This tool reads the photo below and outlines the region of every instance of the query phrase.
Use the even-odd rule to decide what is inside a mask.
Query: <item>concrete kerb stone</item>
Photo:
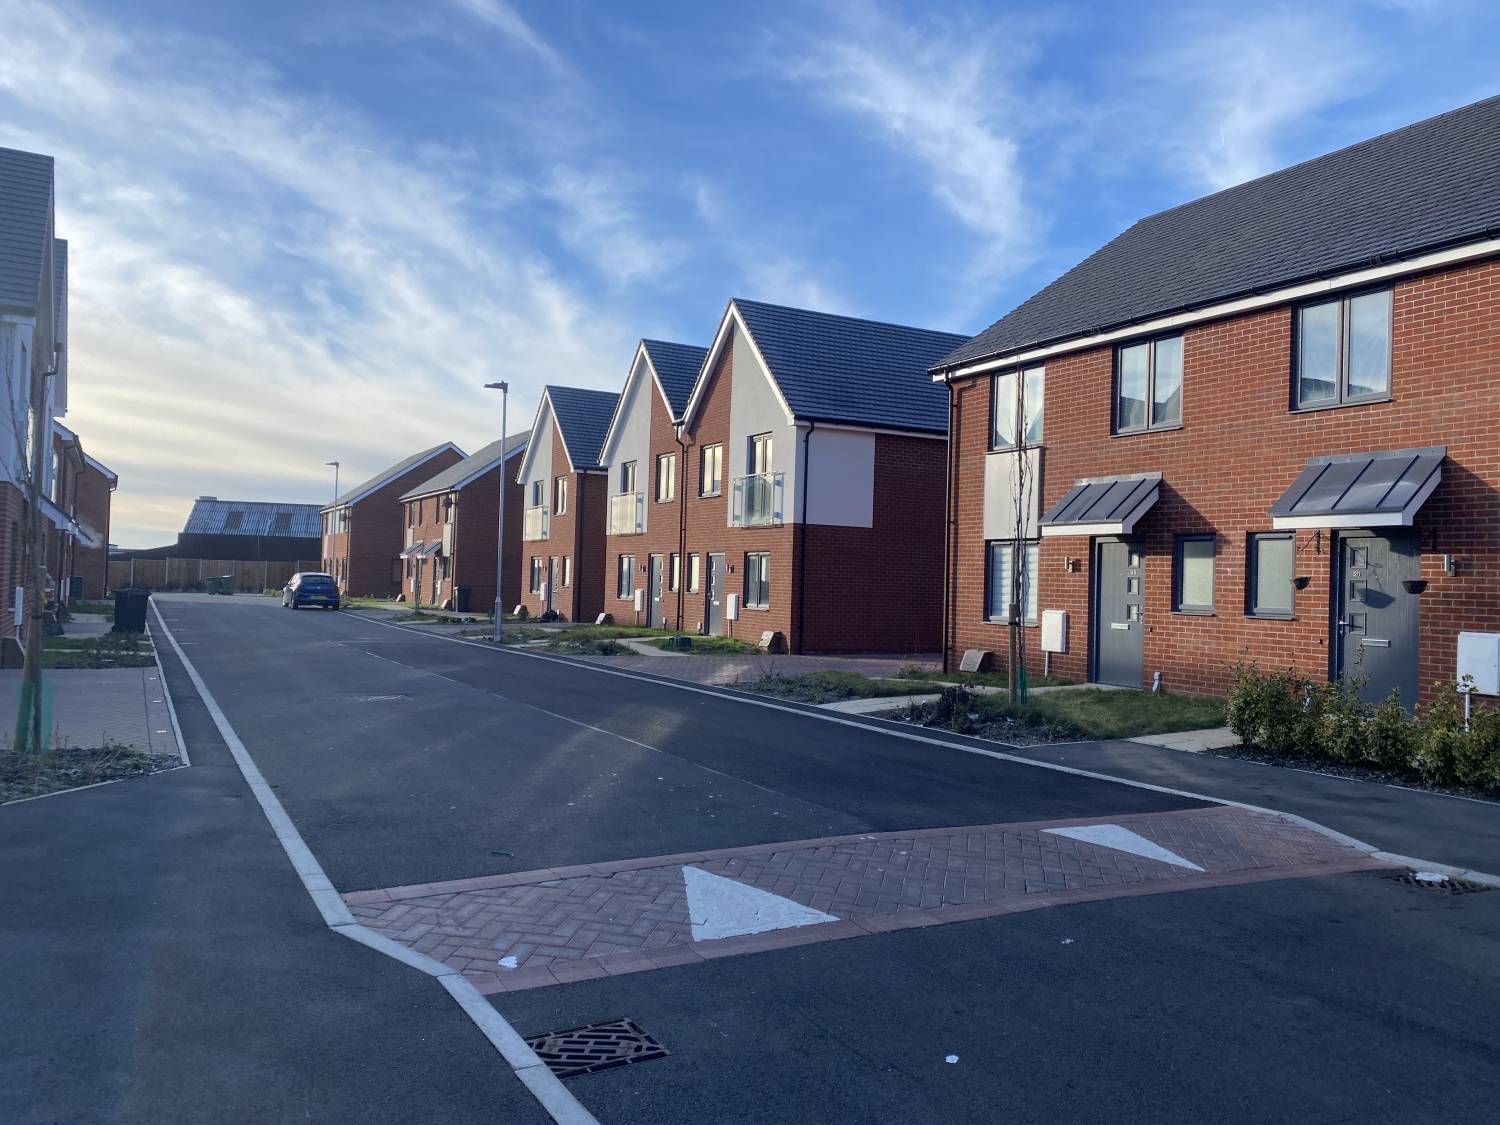
[[[519,1034],[468,980],[446,965],[409,950],[357,923],[307,846],[202,679],[167,626],[159,607],[152,604],[158,623],[250,787],[310,897],[331,930],[435,977],[559,1125],[599,1125],[598,1121],[569,1093]]]
[[[859,728],[880,730],[902,739],[1080,777],[1100,780],[1153,792],[1279,816],[1380,860],[1393,854],[1295,813],[1224,798],[1044,761],[911,731],[902,724],[876,717],[859,720],[849,719],[815,706],[805,708],[735,690],[644,675],[624,669],[559,656],[477,642],[457,637],[446,637],[441,639],[495,653],[537,660],[556,662],[602,674],[669,686],[684,691],[735,700],[748,705],[809,716],[822,721]],[[1391,861],[1416,870],[1457,871],[1453,866],[1409,857],[1394,857]],[[1471,870],[1462,877],[1489,885],[1500,886],[1500,876]],[[371,623],[392,629],[399,627],[367,618]]]
[[[180,758],[184,766],[190,766],[191,762],[173,699],[162,662],[153,635],[152,640],[152,651],[158,677]],[[151,634],[148,622],[148,636]]]

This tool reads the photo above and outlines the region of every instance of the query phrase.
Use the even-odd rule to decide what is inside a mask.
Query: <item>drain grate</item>
[[[622,1018],[530,1037],[526,1041],[559,1079],[569,1079],[635,1063],[667,1057],[671,1053],[632,1019]]]
[[[1383,873],[1385,878],[1432,893],[1447,895],[1458,895],[1484,892],[1494,889],[1484,884],[1450,876],[1437,876],[1436,873],[1403,870]]]

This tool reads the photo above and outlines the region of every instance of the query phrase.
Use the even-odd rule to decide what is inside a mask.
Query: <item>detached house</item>
[[[546,386],[537,410],[525,455],[517,475],[525,502],[522,532],[525,579],[519,601],[533,617],[553,611],[566,621],[592,621],[602,610],[607,482],[598,455],[619,397],[616,393],[570,387]]]
[[[792,652],[932,652],[941,644],[943,493],[948,424],[946,395],[927,378],[927,369],[963,341],[951,334],[734,299],[727,306],[682,416],[686,550],[683,581],[683,627],[759,641],[765,632],[781,634]],[[605,607],[616,614],[630,611],[633,584],[641,580],[640,558],[631,573],[610,575]]]
[[[456,444],[446,442],[410,455],[338,497],[332,505],[322,509],[322,567],[334,576],[345,593],[357,596],[393,597],[402,592],[403,568],[401,553],[405,546],[401,495],[461,461],[466,455]]]
[[[400,498],[404,527],[404,544],[400,552],[403,596],[413,604],[488,613],[496,602],[496,572],[501,487],[506,489],[506,554],[500,594],[503,605],[512,605],[519,585],[520,555],[518,539],[522,520],[520,490],[513,473],[528,444],[524,433],[493,442],[404,493]]]
[[[639,616],[640,623],[654,627],[683,629],[688,584],[683,561],[687,554],[686,508],[688,456],[679,425],[707,353],[706,348],[644,339],[639,344],[600,452],[609,492],[605,547],[605,602],[617,621],[629,623]],[[632,600],[637,587],[645,590],[640,614],[635,613]],[[694,575],[693,590],[701,589],[701,578]]]
[[[951,390],[952,453],[945,631],[948,660],[971,648],[1005,652],[1010,605],[1021,608],[1028,664],[1103,683],[1221,692],[1239,655],[1306,674],[1363,676],[1367,698],[1417,700],[1435,681],[1455,679],[1460,632],[1500,633],[1500,99],[1488,99],[1143,219],[936,365],[934,375]],[[1018,568],[1023,585],[1012,599],[1009,577]]]

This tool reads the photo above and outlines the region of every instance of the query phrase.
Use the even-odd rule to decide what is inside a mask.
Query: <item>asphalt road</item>
[[[1444,897],[1365,873],[1114,900],[771,952],[495,997],[495,1004],[524,1035],[628,1014],[667,1044],[672,1056],[567,1084],[601,1122],[1492,1121],[1500,1085],[1492,1015],[1500,1008],[1500,893]],[[258,599],[161,598],[168,623],[340,891],[835,834],[1192,808],[1193,800],[939,748],[742,701],[402,632],[350,615],[284,611]],[[172,1108],[178,1095],[235,1106],[277,1072],[276,1109],[307,1098],[306,1120],[530,1121],[538,1111],[432,982],[324,930],[199,716],[192,725],[193,769],[105,788],[119,808],[96,816],[82,794],[0,810],[0,858],[22,875],[16,899],[39,903],[47,924],[23,925],[24,1018],[5,1030],[6,1091],[50,1092],[7,1121],[204,1120]],[[142,1023],[117,994],[133,988],[188,1022],[182,1034],[164,1016]],[[129,840],[129,806],[142,800],[161,832]],[[89,963],[113,941],[131,952],[105,970]],[[85,961],[47,965],[41,951],[80,948]],[[292,1115],[222,1113],[215,1120],[292,1120]],[[180,708],[192,688],[168,666]],[[109,1081],[92,1075],[86,1060],[97,1049]],[[173,871],[171,880],[137,873],[155,864]],[[13,813],[74,802],[68,813]]]

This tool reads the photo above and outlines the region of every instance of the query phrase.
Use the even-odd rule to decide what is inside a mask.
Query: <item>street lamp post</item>
[[[337,460],[332,460],[324,464],[334,468],[333,502],[336,504],[339,496],[339,474],[340,462]]]
[[[485,384],[485,389],[500,390],[502,398],[501,419],[501,450],[497,542],[496,586],[494,606],[493,642],[498,645],[502,639],[503,613],[503,576],[505,541],[505,501],[508,481],[506,460],[508,383],[502,381]]]

